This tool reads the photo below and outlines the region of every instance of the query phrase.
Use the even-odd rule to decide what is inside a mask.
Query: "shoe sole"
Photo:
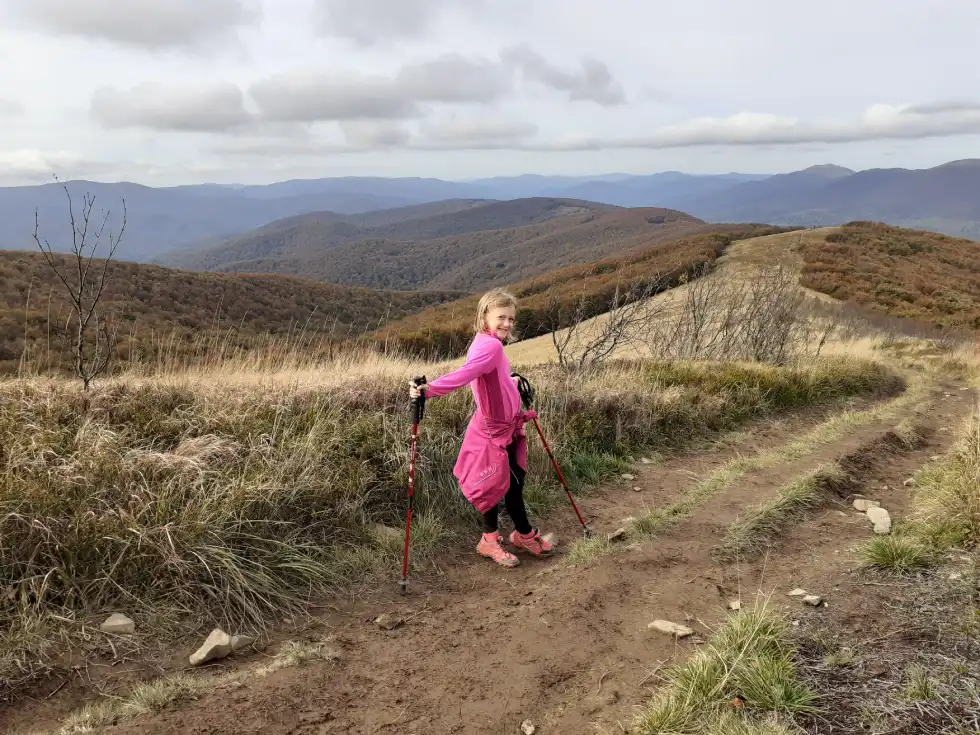
[[[502,567],[507,568],[512,568],[516,567],[520,565],[520,560],[515,558],[515,562],[503,562],[496,559],[492,557],[477,550],[478,555],[489,560]]]

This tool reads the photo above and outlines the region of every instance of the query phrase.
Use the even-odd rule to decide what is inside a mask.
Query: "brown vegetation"
[[[102,307],[116,326],[115,356],[122,361],[153,359],[162,349],[178,355],[193,350],[202,339],[218,337],[231,347],[254,347],[300,333],[321,338],[333,337],[340,339],[423,308],[462,296],[457,292],[391,292],[321,283],[295,277],[203,274],[127,262],[111,262],[108,267]],[[17,369],[29,345],[28,362],[45,367],[68,367],[69,356],[63,352],[58,333],[70,313],[63,288],[40,252],[7,252],[0,254],[0,370],[8,373]],[[74,262],[74,256],[55,254],[51,256],[62,271]],[[102,269],[102,260],[96,259],[92,268]]]
[[[785,231],[785,228],[749,225],[728,226],[724,231],[680,237],[631,253],[623,253],[584,265],[566,267],[505,285],[520,299],[516,330],[519,338],[526,339],[549,333],[583,319],[607,312],[619,292],[621,304],[624,295],[643,296],[674,287],[697,272],[708,269],[734,240]],[[375,344],[396,345],[412,352],[433,356],[458,355],[464,350],[472,335],[471,322],[478,296],[468,298],[430,308],[392,323],[363,339]]]
[[[944,328],[956,327],[980,328],[980,251],[975,242],[922,231],[901,229],[878,223],[853,222],[827,235],[824,242],[803,242],[799,248],[804,260],[802,283],[808,288],[894,316],[915,318]]]

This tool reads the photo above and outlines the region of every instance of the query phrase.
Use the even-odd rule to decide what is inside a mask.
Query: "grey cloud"
[[[910,106],[903,111],[907,114],[916,115],[932,115],[949,113],[954,112],[963,112],[980,111],[980,100],[972,99],[952,99],[950,100],[938,101]]]
[[[206,132],[227,131],[250,123],[251,118],[244,106],[244,96],[240,88],[232,84],[216,84],[196,86],[168,87],[153,83],[145,83],[129,90],[105,87],[97,89],[92,96],[90,113],[93,119],[106,128],[120,128],[135,127],[156,130],[168,130],[188,132]]]
[[[512,121],[479,120],[475,119],[442,123],[428,123],[421,126],[421,138],[410,147],[435,150],[444,149],[495,149],[520,147],[526,140],[538,134],[538,126],[531,123]]]
[[[581,63],[581,70],[575,73],[562,70],[552,65],[540,54],[525,43],[507,48],[500,55],[505,63],[520,71],[525,78],[556,90],[568,93],[569,99],[575,101],[589,101],[608,106],[625,103],[625,95],[621,86],[615,79],[605,64],[593,58],[584,58]]]
[[[266,119],[300,121],[378,119],[410,119],[423,115],[421,103],[491,102],[510,90],[510,80],[499,66],[485,62],[469,60],[457,54],[448,54],[430,61],[413,64],[405,67],[394,77],[312,72],[281,74],[254,84],[250,94]]]
[[[24,105],[17,101],[3,98],[0,98],[0,118],[10,118],[22,116],[26,111]]]
[[[410,139],[410,132],[401,125],[390,121],[367,120],[341,121],[340,127],[348,144],[355,148],[377,148],[398,147],[406,145]]]
[[[36,27],[58,34],[111,41],[126,46],[152,50],[179,48],[203,48],[206,44],[231,34],[240,27],[257,25],[261,20],[261,0],[15,0],[21,16]]]
[[[447,12],[472,12],[480,9],[486,5],[486,0],[316,0],[314,8],[314,22],[318,29],[325,34],[350,40],[362,46],[370,46],[384,41],[422,38],[426,36],[435,22]]]

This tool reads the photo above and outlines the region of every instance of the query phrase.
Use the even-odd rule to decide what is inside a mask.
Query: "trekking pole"
[[[424,415],[425,394],[421,391],[419,397],[412,399],[411,404],[412,419],[411,442],[408,489],[408,500],[402,572],[402,578],[400,582],[402,596],[407,593],[410,532],[413,508],[416,450],[419,425]],[[413,377],[412,382],[417,386],[425,384],[426,380],[425,376]]]
[[[586,539],[592,538],[593,533],[591,529],[585,522],[577,506],[559,466],[536,418],[534,418],[533,422],[544,447],[549,457],[560,482],[567,494],[576,515],[583,529],[583,534]],[[527,379],[515,372],[511,377],[518,377],[518,390],[526,410],[530,410],[535,392]]]

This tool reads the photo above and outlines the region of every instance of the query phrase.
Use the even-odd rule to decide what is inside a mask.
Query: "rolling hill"
[[[254,347],[300,333],[340,340],[427,307],[466,296],[459,292],[390,292],[322,283],[297,277],[197,273],[128,262],[112,262],[109,267],[109,285],[102,300],[117,329],[116,354],[123,360],[140,355],[151,359],[166,342],[166,349],[181,355],[193,350],[196,343],[212,334],[226,336],[231,345]],[[56,364],[60,347],[53,332],[69,313],[60,286],[39,252],[0,252],[0,372],[15,370],[26,343],[31,343],[35,358],[45,360],[49,343]]]
[[[803,238],[797,246],[802,262],[801,282],[804,286],[843,301],[849,301],[888,315],[915,319],[942,328],[980,329],[980,250],[975,242],[924,231],[900,228],[874,222],[854,222],[825,234],[820,238]]]
[[[980,239],[980,160],[962,160],[922,170],[896,168],[853,171],[829,164],[779,175],[732,173],[701,176],[672,171],[643,175],[616,173],[592,176],[550,176],[530,174],[458,181],[423,178],[343,177],[285,181],[262,185],[189,185],[155,188],[132,183],[69,182],[77,205],[86,191],[97,196],[96,210],[107,207],[114,212],[110,223],[117,229],[121,197],[126,197],[129,213],[128,233],[119,258],[139,262],[160,262],[168,254],[182,249],[211,247],[281,219],[314,212],[326,212],[360,227],[368,224],[351,220],[349,215],[388,210],[374,224],[411,214],[405,208],[455,200],[512,200],[538,197],[581,200],[621,207],[651,207],[680,210],[710,222],[761,222],[810,226],[840,225],[853,220],[868,220]],[[59,251],[68,247],[66,197],[58,184],[0,188],[0,245],[13,249],[30,249],[35,208],[39,209],[43,233]]]
[[[318,215],[292,218],[174,263],[182,267],[229,272],[280,273],[298,274],[330,282],[390,289],[432,288],[474,291],[516,281],[561,267],[590,261],[615,253],[624,253],[647,247],[661,240],[720,229],[681,212],[659,209],[626,209],[577,200],[535,198],[487,203],[459,211],[375,227],[352,227],[348,222]]]
[[[556,326],[563,327],[570,313],[581,305],[583,316],[590,317],[606,312],[614,293],[630,284],[655,284],[658,290],[673,288],[702,264],[712,264],[736,240],[787,231],[788,228],[754,225],[731,225],[716,231],[679,234],[673,238],[629,252],[545,272],[535,276],[497,284],[506,287],[521,300],[515,333],[521,340],[548,333]],[[360,340],[369,344],[389,347],[396,346],[415,354],[430,357],[447,357],[461,355],[472,336],[472,319],[480,295],[474,295],[459,300],[434,306],[391,322],[381,329],[363,335]]]

